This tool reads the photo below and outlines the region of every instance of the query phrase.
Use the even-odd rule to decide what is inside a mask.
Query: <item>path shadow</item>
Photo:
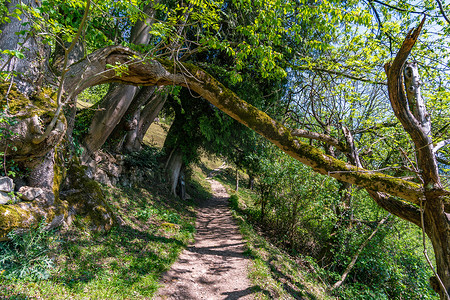
[[[82,243],[78,241],[68,241],[63,247],[69,248],[64,251],[70,251],[72,266],[60,275],[56,274],[52,279],[56,281],[62,283],[67,287],[75,292],[81,292],[86,284],[95,279],[107,276],[112,276],[108,272],[114,271],[117,284],[124,287],[130,287],[141,281],[149,275],[159,276],[175,259],[176,257],[158,254],[150,247],[145,246],[156,242],[159,245],[163,245],[179,247],[180,249],[186,245],[179,240],[156,235],[149,232],[141,231],[126,225],[113,228],[109,233]],[[124,253],[126,254],[126,263],[114,260],[110,258],[123,257]],[[147,292],[155,292],[156,286],[148,288]]]
[[[229,292],[225,292],[220,295],[226,296],[225,300],[236,300],[246,296],[249,295],[253,294],[258,288],[255,286],[251,287],[250,287],[244,290],[241,290]]]

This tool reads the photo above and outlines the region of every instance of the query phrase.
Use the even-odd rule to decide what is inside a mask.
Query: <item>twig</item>
[[[331,291],[332,291],[340,287],[345,280],[347,276],[352,269],[356,262],[361,252],[375,235],[378,231],[381,225],[387,221],[391,214],[389,213],[386,217],[379,221],[376,228],[372,233],[364,242],[359,248],[353,257],[350,263],[342,275],[340,280],[335,283],[331,289]]]
[[[436,0],[439,6],[439,8],[443,16],[447,22],[448,23],[450,24],[450,20],[445,12],[441,1],[440,0]]]

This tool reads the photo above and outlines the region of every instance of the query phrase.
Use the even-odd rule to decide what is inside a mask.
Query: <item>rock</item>
[[[0,191],[0,205],[4,205],[9,203],[13,200],[12,199],[8,193]]]
[[[94,174],[93,179],[103,184],[107,185],[111,187],[113,186],[107,173],[101,169],[98,169],[96,173]]]
[[[2,191],[8,193],[14,191],[14,183],[12,179],[8,177],[4,176],[5,177],[0,177],[0,191]]]
[[[18,193],[21,195],[19,197],[23,200],[28,201],[32,201],[43,194],[44,192],[41,188],[37,188],[28,186],[23,186],[19,189]]]

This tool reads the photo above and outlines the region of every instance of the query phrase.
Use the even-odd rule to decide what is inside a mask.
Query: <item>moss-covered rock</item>
[[[61,192],[61,198],[67,201],[71,211],[73,211],[84,218],[86,222],[91,223],[90,228],[98,230],[109,230],[112,226],[114,222],[114,215],[107,203],[101,187],[98,182],[87,177],[86,173],[86,167],[74,161],[69,168],[67,172],[67,177],[65,185],[69,190]]]
[[[21,208],[16,205],[0,205],[0,240],[3,240],[8,232],[13,228],[16,228],[22,225],[23,222],[30,219],[32,216],[30,212]]]

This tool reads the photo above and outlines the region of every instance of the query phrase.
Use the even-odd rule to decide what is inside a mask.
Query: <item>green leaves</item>
[[[25,58],[24,53],[18,50],[9,50],[5,49],[7,50],[2,50],[1,53],[7,55],[11,57],[15,57],[19,59],[21,59]]]

